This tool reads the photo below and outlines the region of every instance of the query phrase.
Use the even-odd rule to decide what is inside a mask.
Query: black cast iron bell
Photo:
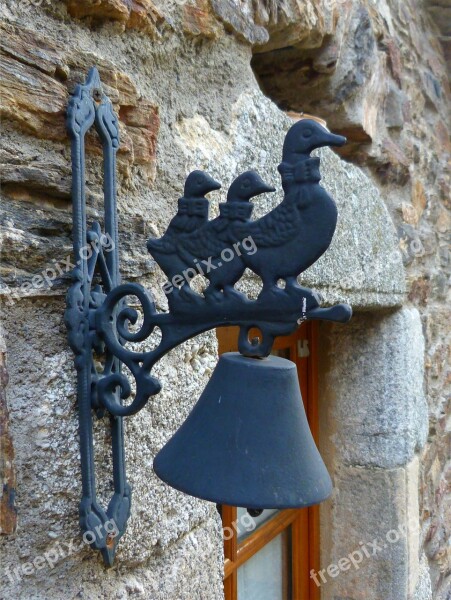
[[[154,469],[159,478],[180,491],[209,501],[250,508],[299,508],[319,503],[328,498],[332,490],[332,482],[310,432],[300,391],[296,366],[292,361],[273,356],[263,359],[248,358],[238,353],[227,353],[222,355],[207,386],[187,419],[155,458]]]
[[[77,84],[67,107],[67,126],[71,141],[72,171],[73,242],[76,266],[72,271],[65,318],[76,367],[82,489],[80,524],[82,531],[99,533],[91,545],[101,551],[106,565],[112,566],[119,540],[125,531],[131,508],[131,489],[126,476],[123,418],[138,413],[162,387],[151,371],[159,360],[178,345],[202,333],[223,326],[239,326],[238,347],[242,355],[230,354],[222,356],[211,380],[188,419],[155,459],[155,470],[162,479],[178,489],[212,501],[258,509],[308,506],[326,499],[332,484],[310,433],[302,403],[295,365],[281,358],[268,358],[276,337],[291,335],[304,320],[325,320],[344,323],[351,319],[352,309],[345,303],[323,308],[318,293],[299,285],[297,278],[326,252],[334,236],[338,215],[336,204],[321,184],[320,158],[311,156],[312,151],[327,145],[342,146],[346,140],[313,119],[302,119],[293,124],[285,138],[279,171],[283,193],[282,201],[260,218],[252,219],[253,198],[274,190],[253,170],[238,174],[227,190],[226,201],[219,204],[219,216],[209,220],[209,193],[221,185],[205,172],[195,171],[187,176],[177,211],[161,238],[148,239],[147,248],[168,279],[163,288],[167,296],[169,311],[159,311],[150,292],[138,283],[120,283],[116,189],[116,154],[120,147],[119,122],[95,68],[91,69],[85,83]],[[95,128],[103,150],[103,223],[89,223],[86,202],[86,134]],[[92,409],[108,419],[111,434],[113,493],[106,506],[99,498],[95,473]],[[263,286],[258,298],[252,300],[234,287],[248,269],[261,278]],[[139,351],[128,343],[145,342],[158,327],[162,337],[155,348]],[[204,275],[209,284],[201,295],[189,285],[196,275]],[[248,336],[254,327],[262,332],[259,344]],[[113,539],[107,530],[113,519],[118,533]],[[126,301],[128,296],[137,298],[140,310]],[[123,367],[127,368],[136,385],[132,385]]]

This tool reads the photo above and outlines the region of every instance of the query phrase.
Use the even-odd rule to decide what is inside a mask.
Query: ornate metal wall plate
[[[106,564],[112,565],[118,541],[125,530],[130,511],[131,493],[126,477],[123,438],[123,417],[137,413],[162,387],[152,373],[154,364],[170,350],[190,338],[213,328],[230,325],[239,326],[239,351],[247,357],[264,357],[270,354],[275,337],[292,333],[302,321],[314,318],[346,323],[353,313],[346,303],[321,309],[318,294],[297,284],[297,276],[314,263],[329,247],[336,227],[337,211],[334,201],[320,185],[320,159],[310,157],[312,151],[323,146],[342,145],[346,139],[332,134],[315,120],[303,120],[294,124],[285,137],[282,162],[279,167],[284,193],[284,200],[263,218],[251,221],[252,205],[250,199],[262,193],[274,191],[254,170],[239,175],[231,185],[217,218],[209,220],[207,194],[221,186],[203,171],[195,171],[188,176],[177,212],[162,238],[148,240],[148,250],[169,279],[166,288],[170,312],[158,312],[149,291],[137,283],[121,284],[119,272],[115,164],[119,140],[118,122],[110,101],[103,91],[97,70],[92,68],[84,85],[79,84],[69,102],[67,124],[72,142],[73,247],[79,264],[73,272],[73,282],[68,293],[65,317],[70,345],[75,355],[79,415],[83,497],[79,508],[82,531],[100,531],[92,545],[101,550]],[[85,135],[94,126],[103,146],[104,190],[104,224],[95,223],[88,229],[86,218],[85,175]],[[114,493],[106,510],[97,501],[94,466],[92,422],[93,410],[98,417],[108,416],[111,428]],[[263,289],[256,300],[251,300],[234,288],[247,267],[262,279]],[[143,342],[157,327],[161,330],[161,341],[153,351],[137,352],[126,347],[127,342]],[[196,293],[189,282],[200,272],[210,282],[203,294]],[[141,313],[126,304],[126,296],[136,296],[141,304],[142,322],[137,332],[129,327],[137,323]],[[119,533],[113,538],[104,526],[113,518]],[[121,370],[125,364],[137,384],[133,394],[129,379]],[[249,331],[256,327],[261,331],[261,339],[249,340]],[[123,403],[132,396],[131,403]]]

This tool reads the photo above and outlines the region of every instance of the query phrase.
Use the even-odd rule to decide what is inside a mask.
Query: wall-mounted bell
[[[185,422],[158,454],[154,462],[154,470],[161,479],[173,487],[188,494],[218,503],[253,508],[291,508],[304,507],[318,503],[328,498],[332,490],[332,482],[312,437],[307,420],[300,391],[296,366],[292,361],[273,356],[263,359],[248,358],[238,353],[227,353],[222,355],[207,386]]]
[[[67,107],[67,127],[71,140],[73,225],[73,250],[78,263],[71,273],[72,283],[68,291],[65,321],[76,367],[82,488],[79,523],[83,532],[102,531],[113,518],[119,532],[114,539],[100,535],[93,545],[101,551],[106,565],[113,565],[118,541],[125,532],[131,509],[131,490],[126,473],[123,419],[139,412],[162,387],[152,371],[157,362],[172,349],[203,332],[226,326],[239,326],[238,346],[241,354],[222,355],[210,382],[185,423],[156,457],[154,466],[161,479],[178,489],[204,499],[252,509],[302,507],[321,502],[330,495],[332,484],[308,428],[294,363],[270,356],[275,337],[293,334],[301,322],[322,319],[343,324],[351,318],[352,308],[345,303],[323,308],[317,293],[298,284],[297,277],[322,256],[332,242],[338,215],[335,202],[321,185],[320,158],[311,156],[312,151],[327,145],[342,146],[346,138],[332,134],[322,123],[310,118],[294,122],[285,137],[279,170],[284,199],[260,218],[252,219],[252,198],[274,190],[253,169],[236,175],[216,218],[210,219],[208,194],[221,186],[207,173],[197,170],[187,176],[177,212],[161,237],[148,239],[147,248],[168,279],[163,288],[167,295],[169,311],[159,311],[150,291],[136,282],[121,283],[116,190],[116,154],[120,147],[119,120],[101,82],[97,68],[90,69],[86,82],[77,84]],[[103,151],[103,224],[87,222],[85,136],[95,128]],[[98,496],[95,470],[92,410],[110,417],[113,493],[106,506]],[[248,268],[261,279],[263,286],[257,298],[252,300],[234,288]],[[162,335],[157,346],[140,352],[127,344],[146,341],[158,327]],[[191,288],[189,282],[199,272],[210,282],[202,294]],[[248,337],[254,327],[262,333],[259,344]],[[126,302],[129,296],[137,298],[142,310]],[[132,386],[123,365],[133,378]]]

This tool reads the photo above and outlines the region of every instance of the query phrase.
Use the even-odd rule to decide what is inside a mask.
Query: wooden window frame
[[[237,507],[222,505],[223,529],[235,531],[230,538],[224,541],[224,588],[225,600],[237,600],[237,578],[238,568],[242,565],[284,530],[291,527],[292,582],[292,600],[320,600],[320,591],[310,576],[311,569],[318,571],[320,562],[319,543],[319,506],[302,509],[283,510],[263,524],[255,531],[239,542],[236,530],[232,524],[237,522]],[[318,355],[318,324],[314,322],[305,323],[291,336],[277,338],[273,350],[290,349],[290,359],[296,363],[298,371],[303,400],[312,434],[317,444],[319,431],[317,353]],[[218,330],[219,353],[237,350],[237,328],[229,327],[224,331]],[[307,340],[309,357],[299,357],[299,342]]]

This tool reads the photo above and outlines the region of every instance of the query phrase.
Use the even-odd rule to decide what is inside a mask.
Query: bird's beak
[[[221,188],[221,184],[212,178],[210,178],[209,185],[209,191],[219,190]]]
[[[334,134],[333,134],[329,132],[324,136],[323,141],[323,143],[319,146],[318,147],[330,146],[335,147],[340,147],[346,144],[348,142],[347,141],[346,137]]]
[[[259,184],[256,191],[256,195],[262,194],[265,193],[275,192],[277,190],[274,187],[269,185],[262,181],[261,184]]]

